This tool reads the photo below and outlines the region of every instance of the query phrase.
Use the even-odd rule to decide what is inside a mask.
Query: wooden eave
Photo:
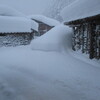
[[[27,34],[25,33],[29,34],[33,32],[31,32],[0,32],[0,34]]]
[[[81,24],[94,22],[95,24],[100,25],[100,14],[97,15],[88,17],[81,19],[79,19],[67,22],[63,23],[66,25],[72,26],[75,25],[76,26]]]

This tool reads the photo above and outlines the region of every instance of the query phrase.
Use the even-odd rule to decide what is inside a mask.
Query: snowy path
[[[14,48],[0,48],[0,100],[99,100],[100,98],[100,68],[84,62],[84,61],[79,60],[72,56],[70,53],[64,54],[57,52],[51,52],[37,51],[33,51],[30,49],[26,47],[18,47]]]

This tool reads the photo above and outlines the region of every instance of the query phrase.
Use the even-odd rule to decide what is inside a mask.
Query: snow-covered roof
[[[4,5],[0,5],[0,16],[18,16],[22,17],[25,16],[24,14],[11,7]]]
[[[31,20],[31,29],[32,29],[38,32],[38,30],[39,24],[36,22]]]
[[[27,18],[23,17],[16,17],[4,16],[0,16],[0,32],[2,33],[6,32],[4,33],[17,32],[31,32],[31,28],[37,31],[38,29],[38,24],[35,22],[34,22],[31,20]]]
[[[100,0],[77,0],[75,1],[71,4],[63,9],[61,12],[61,16],[63,17],[64,21],[68,21],[66,22],[70,21],[84,18],[91,16],[92,16],[100,14]]]
[[[54,19],[46,17],[47,16],[39,15],[31,15],[27,17],[30,18],[44,23],[50,26],[55,26],[59,24],[60,24],[60,22]]]

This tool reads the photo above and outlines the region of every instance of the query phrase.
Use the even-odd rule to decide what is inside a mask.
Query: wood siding
[[[29,44],[33,38],[33,35],[35,34],[31,33],[26,33],[20,32],[22,33],[0,33],[0,46],[12,46],[25,45]]]
[[[96,59],[100,59],[100,15],[96,16],[98,15],[92,17],[88,18],[90,17],[83,19],[81,19],[65,23],[67,25],[68,25],[73,28],[73,33],[72,44],[72,48],[74,51],[81,50],[83,54],[84,53],[89,54],[89,58],[91,59],[96,58]]]
[[[32,20],[36,21],[39,25],[38,32],[40,36],[47,32],[55,26],[50,26],[42,22],[38,21],[34,19]]]

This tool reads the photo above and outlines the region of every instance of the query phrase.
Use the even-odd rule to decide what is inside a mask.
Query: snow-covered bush
[[[71,46],[71,38],[72,34],[70,33],[72,33],[72,29],[71,29],[68,27],[64,25],[59,25],[55,27],[42,36],[38,38],[33,40],[31,43],[31,47],[33,50],[37,50],[50,51],[61,51],[67,47],[70,48]]]

